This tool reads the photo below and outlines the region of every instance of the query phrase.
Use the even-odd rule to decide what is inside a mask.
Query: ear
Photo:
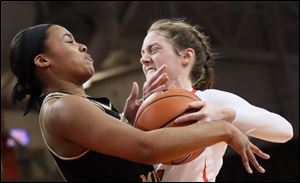
[[[187,65],[192,65],[190,64],[194,61],[195,57],[195,53],[194,49],[190,48],[185,49],[182,53],[183,53],[181,62],[184,67],[189,66]]]
[[[47,67],[51,64],[50,63],[45,57],[43,54],[38,54],[34,59],[34,61],[35,65],[42,68]]]

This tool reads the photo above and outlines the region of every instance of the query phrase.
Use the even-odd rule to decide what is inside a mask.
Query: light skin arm
[[[154,164],[175,158],[182,155],[214,144],[223,141],[229,144],[242,158],[243,163],[247,171],[252,173],[249,163],[249,160],[259,172],[263,173],[264,169],[257,163],[254,154],[266,159],[270,157],[263,153],[248,140],[247,136],[242,133],[234,126],[226,122],[222,121],[218,123],[198,123],[184,127],[176,127],[159,129],[147,132],[142,131],[124,123],[106,114],[94,105],[80,97],[76,96],[66,96],[57,100],[48,110],[49,117],[47,129],[57,137],[76,145],[97,151],[97,152],[122,158],[135,162],[147,164]]]

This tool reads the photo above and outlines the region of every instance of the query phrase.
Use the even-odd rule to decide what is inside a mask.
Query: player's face
[[[70,81],[79,84],[83,83],[91,77],[94,73],[93,59],[91,57],[87,52],[87,48],[84,44],[77,43],[72,35],[68,30],[63,27],[56,25],[54,25],[49,28],[48,33],[48,37],[46,42],[47,48],[45,55],[45,59],[48,59],[51,63],[51,68],[54,74],[58,76],[62,79]]]
[[[180,61],[180,56],[176,53],[174,48],[169,39],[164,36],[158,32],[157,31],[153,31],[148,33],[143,42],[143,43],[141,51],[141,57],[140,62],[141,62],[146,79],[149,79],[152,74],[161,66],[164,64],[166,64],[168,68],[167,73],[171,81],[177,80],[180,75],[182,71]]]

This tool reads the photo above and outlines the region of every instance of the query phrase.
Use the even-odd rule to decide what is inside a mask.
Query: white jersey
[[[209,89],[204,91],[197,90],[195,93],[198,97],[205,102],[218,107],[228,107],[233,108],[236,112],[236,116],[232,123],[248,135],[268,141],[273,142],[285,142],[293,136],[293,129],[289,122],[279,115],[258,107],[252,105],[237,95],[227,92],[213,89]],[[181,181],[184,182],[214,182],[223,164],[223,158],[228,144],[221,142],[206,148],[200,156],[188,163],[180,165],[169,165],[157,164],[155,167],[162,181],[169,182]]]

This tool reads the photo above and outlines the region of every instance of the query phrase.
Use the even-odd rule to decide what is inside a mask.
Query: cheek
[[[155,63],[157,68],[158,68],[164,64],[166,64],[168,68],[168,70],[174,67],[175,61],[176,63],[176,57],[175,59],[173,55],[159,54],[154,56],[157,56],[154,59],[154,63]]]
[[[165,55],[161,54],[157,53],[159,54],[155,54],[152,58],[152,59],[155,64],[158,69],[161,65],[166,64],[168,65],[169,60]]]
[[[63,64],[65,61],[66,63],[66,59],[64,58],[68,58],[68,54],[67,56],[68,52],[67,54],[63,49],[57,48],[52,49],[50,52],[49,50],[49,55],[51,59],[59,62]]]

